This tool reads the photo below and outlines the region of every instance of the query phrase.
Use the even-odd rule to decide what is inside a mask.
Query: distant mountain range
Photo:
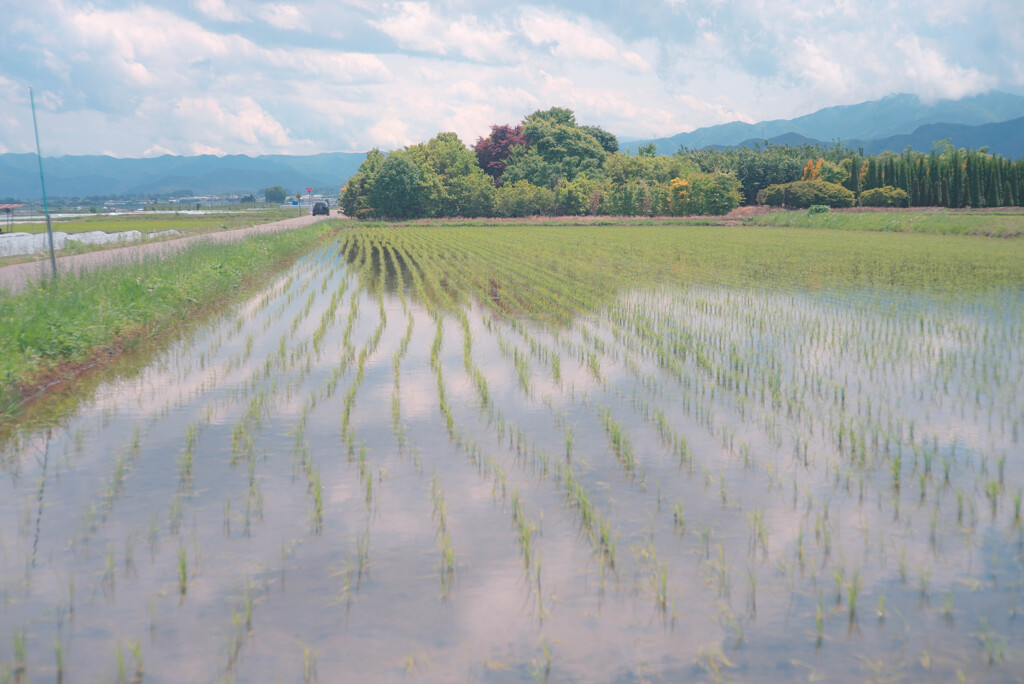
[[[337,193],[342,185],[358,168],[366,155],[362,153],[325,153],[309,156],[271,155],[252,157],[241,155],[216,156],[208,155],[186,157],[169,155],[138,159],[103,156],[64,156],[44,159],[47,194],[52,197],[86,197],[93,196],[165,194],[187,189],[199,195],[261,193],[264,188],[280,185],[289,193],[305,193],[308,186],[315,191]],[[33,200],[41,198],[38,163],[34,154],[1,154],[0,159],[0,196]]]
[[[895,135],[875,140],[842,140],[842,145],[856,150],[862,148],[865,154],[876,155],[887,151],[901,152],[909,146],[916,151],[929,152],[937,141],[949,139],[951,144],[958,148],[974,149],[988,147],[990,152],[1014,160],[1024,157],[1024,116],[1009,121],[973,126],[943,123],[922,125],[910,134]],[[766,143],[795,146],[805,144],[832,145],[831,141],[816,140],[794,133],[789,133],[769,139],[756,138],[744,141],[735,146],[751,147]]]
[[[864,145],[866,151],[902,151],[907,143],[893,140],[900,138],[914,139],[913,148],[929,152],[932,142],[952,135],[957,146],[989,146],[992,152],[1010,156],[1019,156],[1021,152],[1003,151],[1001,134],[1009,132],[1018,141],[1023,135],[1007,125],[1024,116],[1024,97],[998,91],[990,92],[957,100],[940,100],[931,104],[923,103],[916,95],[900,94],[854,105],[830,107],[790,120],[775,120],[752,124],[736,122],[707,127],[665,138],[633,141],[623,144],[621,148],[634,152],[644,145],[654,143],[659,154],[674,154],[682,145],[697,149],[710,146],[737,146],[753,140],[792,140],[833,142],[837,140],[848,146]],[[971,132],[966,128],[1006,122],[1007,130],[983,129]],[[957,125],[948,127],[949,132],[921,128],[934,124]],[[937,136],[922,144],[917,142],[919,134]],[[979,143],[959,142],[955,135],[963,135],[965,140],[983,140]],[[898,145],[895,149],[885,145]]]
[[[831,144],[837,142],[872,155],[888,150],[900,152],[908,146],[928,153],[935,142],[949,137],[957,147],[976,148],[987,146],[991,152],[1013,159],[1024,157],[1024,97],[996,91],[957,100],[941,100],[927,105],[914,95],[900,94],[854,105],[831,107],[790,120],[776,120],[753,124],[735,122],[703,128],[662,139],[622,142],[621,149],[635,153],[643,144],[654,143],[659,154],[674,154],[682,144],[689,148],[747,146],[766,141],[779,144]],[[263,193],[263,188],[280,185],[289,193],[304,192],[308,186],[319,192],[336,193],[363,161],[365,153],[327,153],[310,156],[273,155],[250,157],[245,155],[180,157],[168,155],[154,158],[125,159],[102,156],[68,156],[43,159],[49,197],[159,195],[187,189],[198,195]],[[37,160],[33,154],[0,154],[0,196],[34,201],[41,197]]]

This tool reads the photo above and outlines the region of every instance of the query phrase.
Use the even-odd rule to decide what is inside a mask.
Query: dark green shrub
[[[493,211],[495,216],[504,217],[524,217],[539,214],[547,214],[553,211],[555,203],[555,193],[550,190],[533,185],[524,179],[513,183],[505,183],[494,192],[493,199]]]
[[[734,174],[710,173],[693,176],[690,192],[691,213],[702,215],[723,215],[728,213],[739,206],[742,198],[740,192],[740,183]]]
[[[881,187],[863,191],[860,196],[859,205],[867,207],[904,207],[908,206],[909,200],[908,193],[902,189],[889,186]]]
[[[788,208],[808,208],[814,205],[826,205],[830,207],[851,207],[854,203],[854,193],[839,185],[818,180],[809,180],[768,186],[764,191],[763,203],[772,206],[784,206]]]

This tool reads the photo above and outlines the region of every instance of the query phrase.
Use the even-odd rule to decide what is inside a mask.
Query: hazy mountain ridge
[[[692,149],[713,146],[736,146],[755,139],[775,139],[788,134],[795,134],[813,141],[834,141],[872,143],[903,135],[916,135],[922,126],[935,124],[973,126],[1009,122],[1024,116],[1024,97],[998,91],[991,92],[955,100],[940,100],[932,104],[923,103],[916,95],[900,94],[854,105],[829,107],[791,120],[775,120],[752,124],[736,122],[707,127],[665,138],[635,141],[623,145],[623,149],[635,151],[641,146],[654,143],[659,154],[673,154],[682,144]],[[990,146],[993,152],[1008,155],[997,148],[999,140],[991,140],[980,144]],[[930,150],[932,139],[922,151]]]
[[[181,157],[169,155],[151,158],[118,158],[96,155],[43,158],[48,195],[54,197],[75,197],[158,194],[190,189],[199,194],[259,193],[266,187],[281,185],[290,193],[303,192],[308,187],[323,191],[336,192],[357,169],[365,157],[364,153],[324,153],[310,156],[271,155],[252,157],[242,155]],[[32,154],[1,154],[0,159],[0,197],[41,198],[37,158]]]
[[[990,152],[1014,160],[1024,157],[1024,116],[1009,121],[973,126],[943,123],[922,125],[912,133],[891,136],[875,140],[840,140],[841,144],[852,149],[863,149],[864,154],[875,155],[885,152],[901,152],[909,146],[916,151],[929,152],[937,141],[950,139],[950,144],[957,148],[976,149],[988,146]],[[798,134],[790,133],[768,139],[757,138],[744,141],[735,146],[751,147],[766,143],[788,145],[810,144],[831,145],[835,141],[823,141],[805,137]]]

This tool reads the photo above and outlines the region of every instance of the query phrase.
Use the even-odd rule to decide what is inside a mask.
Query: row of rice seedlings
[[[674,599],[670,604],[668,592],[668,561],[659,561],[653,531],[641,542],[634,545],[632,550],[636,563],[638,572],[642,575],[643,581],[647,586],[653,598],[656,609],[663,615],[675,615]]]
[[[379,322],[371,337],[360,350],[356,360],[356,375],[343,399],[341,429],[342,439],[348,438],[352,410],[354,405],[356,394],[364,378],[366,361],[376,350],[387,323],[386,315],[381,304]]]
[[[431,495],[433,503],[433,516],[437,523],[436,538],[438,542],[440,557],[439,571],[441,584],[441,598],[448,598],[451,592],[456,568],[456,557],[454,549],[451,543],[450,533],[448,527],[444,493],[435,474],[431,477]]]
[[[610,407],[599,407],[598,413],[603,427],[609,439],[613,452],[627,474],[632,479],[636,474],[636,462],[633,452],[632,444],[629,438],[624,432],[620,421],[612,418]]]
[[[406,331],[395,352],[392,357],[393,367],[393,384],[391,405],[392,409],[392,424],[394,433],[398,443],[400,453],[405,453],[409,443],[409,438],[403,424],[401,416],[401,393],[400,370],[401,363],[408,351],[414,326],[414,319],[411,314],[407,314],[407,321]]]
[[[226,673],[230,676],[241,655],[242,648],[252,633],[253,628],[252,621],[255,602],[254,588],[247,577],[238,603],[232,607],[232,630],[226,639],[227,643],[227,654]]]

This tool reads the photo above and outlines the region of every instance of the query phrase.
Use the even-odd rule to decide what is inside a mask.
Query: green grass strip
[[[53,230],[70,234],[95,231],[114,233],[135,230],[145,233],[168,230],[177,230],[184,233],[205,232],[243,228],[304,215],[305,210],[276,208],[250,211],[226,211],[206,214],[156,213],[139,212],[116,216],[85,216],[56,219],[52,221]],[[46,223],[41,221],[34,223],[19,223],[14,226],[15,232],[46,233]]]
[[[828,229],[832,230],[938,234],[947,235],[966,235],[1007,238],[1021,237],[1024,233],[1024,212],[1016,208],[1004,208],[988,210],[956,210],[936,209],[856,212],[852,211],[834,211],[817,214],[800,211],[775,212],[750,219],[747,225]]]

